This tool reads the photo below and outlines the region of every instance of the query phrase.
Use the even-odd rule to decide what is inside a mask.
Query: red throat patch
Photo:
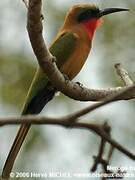
[[[83,24],[87,32],[90,39],[91,40],[92,40],[94,33],[97,27],[101,26],[102,22],[102,21],[101,17],[100,19],[94,19],[83,22]]]

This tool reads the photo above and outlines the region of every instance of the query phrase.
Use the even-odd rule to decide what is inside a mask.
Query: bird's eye
[[[94,17],[98,17],[97,16],[99,12],[99,9],[88,9],[82,12],[78,15],[78,22],[82,22],[83,21],[88,20]]]

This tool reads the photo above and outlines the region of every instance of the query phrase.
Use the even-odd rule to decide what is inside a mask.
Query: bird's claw
[[[65,79],[65,81],[69,82],[67,81],[69,81],[69,77],[65,74],[63,72],[63,75]]]
[[[57,61],[55,56],[52,56],[52,62],[54,63],[58,62]]]
[[[66,83],[68,83],[70,80],[68,76],[66,74],[62,73],[64,77]]]
[[[77,84],[81,87],[83,87],[83,84],[79,82],[76,82],[76,84]]]
[[[41,19],[42,22],[44,19],[44,17],[42,13],[40,17]]]

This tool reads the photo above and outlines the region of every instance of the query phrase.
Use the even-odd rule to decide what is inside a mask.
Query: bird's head
[[[78,4],[76,5],[75,5],[68,11],[65,22],[69,26],[79,25],[83,25],[83,26],[88,34],[90,38],[92,38],[95,31],[97,27],[101,24],[102,20],[102,17],[109,14],[122,11],[127,11],[130,9],[116,8],[108,8],[101,10],[96,6],[91,4]]]

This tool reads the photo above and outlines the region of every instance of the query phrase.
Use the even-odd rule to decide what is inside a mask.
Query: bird
[[[60,71],[65,75],[71,80],[79,73],[83,66],[89,54],[92,47],[92,41],[96,30],[102,23],[102,17],[109,14],[122,11],[127,11],[130,9],[122,8],[111,8],[99,9],[99,7],[93,4],[76,4],[71,7],[67,13],[63,24],[49,48],[50,51],[53,56],[56,57],[56,63]],[[51,83],[44,72],[43,72],[42,68],[38,66],[26,98],[21,115],[39,114],[47,103],[54,97],[57,90]],[[12,146],[5,163],[2,173],[2,178],[9,178],[11,172],[16,158],[30,128],[32,124],[22,124],[17,134]]]

